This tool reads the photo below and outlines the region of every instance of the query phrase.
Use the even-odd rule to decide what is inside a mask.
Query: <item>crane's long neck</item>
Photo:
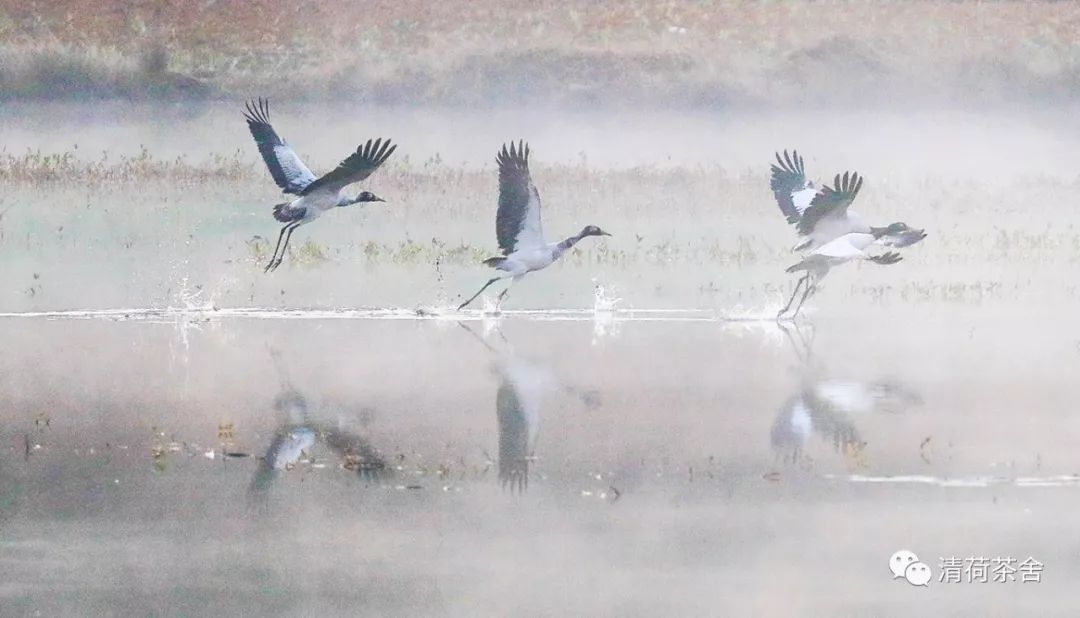
[[[350,206],[358,202],[357,198],[348,196],[343,193],[339,194],[337,202],[334,207],[343,207]]]
[[[560,256],[571,248],[585,236],[580,233],[579,234],[571,236],[556,244],[555,249],[556,257]]]

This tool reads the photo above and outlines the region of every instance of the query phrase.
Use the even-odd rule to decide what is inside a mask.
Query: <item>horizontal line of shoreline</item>
[[[705,309],[614,309],[610,310],[574,309],[509,310],[497,312],[478,310],[458,311],[452,308],[377,308],[325,309],[280,308],[250,307],[246,308],[125,308],[90,310],[68,310],[21,312],[0,312],[0,319],[73,319],[127,321],[244,319],[289,319],[448,320],[464,321],[493,319],[501,317],[523,319],[555,321],[639,321],[754,322],[775,321],[774,315],[748,313],[728,315]]]

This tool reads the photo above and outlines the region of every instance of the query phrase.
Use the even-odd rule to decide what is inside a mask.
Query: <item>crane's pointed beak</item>
[[[605,232],[602,231],[600,234],[602,236],[608,236],[608,237],[612,236],[612,234]]]

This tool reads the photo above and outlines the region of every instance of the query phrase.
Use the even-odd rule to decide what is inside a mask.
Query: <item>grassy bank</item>
[[[245,97],[257,92],[280,99],[345,99],[379,103],[492,106],[524,104],[591,106],[709,107],[910,103],[991,105],[1019,102],[1059,102],[1080,99],[1080,6],[1072,3],[944,1],[918,2],[629,2],[576,0],[546,3],[380,1],[167,3],[162,1],[82,3],[69,0],[34,5],[0,0],[0,99],[124,98],[149,99]]]

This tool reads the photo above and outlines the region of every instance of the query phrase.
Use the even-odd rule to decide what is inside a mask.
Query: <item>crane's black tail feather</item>
[[[273,207],[273,215],[276,220],[282,223],[289,223],[303,218],[306,212],[306,208],[291,208],[291,202],[287,202],[278,204]]]

